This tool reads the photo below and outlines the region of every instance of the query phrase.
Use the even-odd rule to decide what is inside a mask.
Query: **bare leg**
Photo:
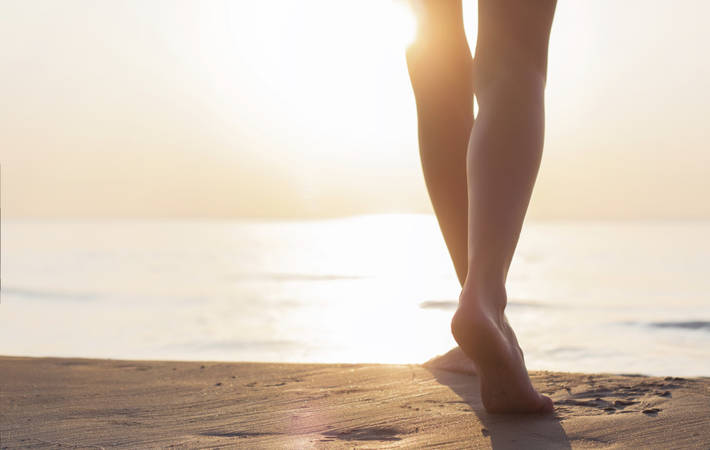
[[[468,270],[458,309],[452,321],[452,331],[461,348],[475,362],[480,378],[483,404],[489,412],[544,412],[553,410],[551,400],[535,391],[530,381],[515,335],[504,314],[507,301],[505,283],[510,263],[516,246],[539,166],[542,151],[544,130],[544,92],[549,34],[556,0],[479,0],[479,34],[476,49],[475,67],[476,93],[480,110],[471,134],[467,158],[468,186]]]
[[[463,25],[461,0],[428,0],[419,3],[415,11],[418,17],[419,28],[416,40],[407,52],[408,67],[417,105],[420,153],[424,175],[430,197],[459,279],[463,286],[467,271],[467,208],[466,153],[473,120],[473,89],[472,60]]]

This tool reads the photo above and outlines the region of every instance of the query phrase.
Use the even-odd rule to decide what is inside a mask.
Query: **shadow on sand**
[[[460,397],[462,401],[469,405],[482,424],[481,430],[473,430],[474,433],[481,433],[485,436],[490,438],[492,448],[496,450],[513,449],[571,449],[569,440],[556,414],[540,415],[523,415],[513,414],[507,415],[487,413],[482,405],[477,377],[468,370],[464,372],[459,370],[455,372],[448,370],[425,366],[425,368],[432,374],[439,383],[447,386]]]

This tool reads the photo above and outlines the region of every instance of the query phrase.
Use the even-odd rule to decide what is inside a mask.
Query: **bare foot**
[[[421,365],[430,369],[437,369],[466,374],[471,375],[476,375],[477,373],[474,362],[457,346],[443,355],[437,355]]]
[[[486,410],[491,413],[548,413],[554,410],[552,401],[549,397],[539,394],[532,385],[524,361],[523,355],[513,331],[506,318],[502,307],[462,295],[459,307],[454,315],[451,324],[453,336],[466,355],[474,361],[479,375],[482,401]]]

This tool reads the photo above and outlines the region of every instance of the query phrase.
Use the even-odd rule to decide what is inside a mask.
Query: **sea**
[[[160,360],[312,362],[335,363],[421,363],[456,346],[448,326],[456,306],[460,288],[433,215],[392,214],[305,221],[214,220],[3,220],[1,226],[0,355]],[[529,222],[525,224],[508,278],[508,317],[517,333],[529,370],[542,370],[682,376],[710,376],[710,221],[658,222]]]

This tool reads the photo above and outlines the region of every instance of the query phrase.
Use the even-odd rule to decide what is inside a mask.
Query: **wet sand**
[[[476,380],[467,365],[454,354],[427,365],[370,365],[162,362],[47,358],[0,357],[0,448],[31,447],[176,447],[332,448],[375,447],[528,448],[710,448],[710,379],[537,372],[530,373],[536,387],[555,401],[555,414],[546,416],[488,415],[482,408]]]

